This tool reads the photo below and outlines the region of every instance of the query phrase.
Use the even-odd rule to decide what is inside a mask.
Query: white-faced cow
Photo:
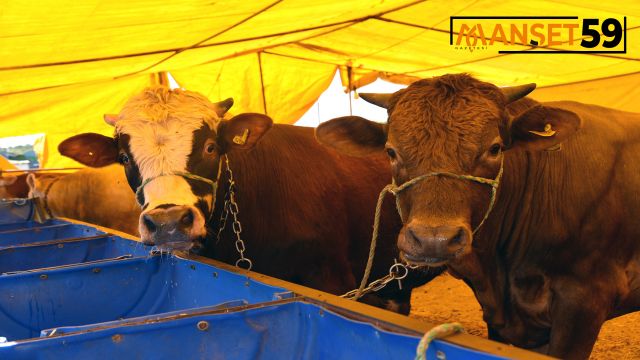
[[[252,260],[256,271],[333,293],[340,293],[353,289],[363,273],[372,229],[373,210],[378,193],[391,178],[390,168],[384,156],[371,156],[362,161],[325,148],[314,140],[313,129],[283,125],[274,125],[268,116],[257,114],[242,114],[225,121],[221,119],[232,104],[232,99],[213,104],[197,93],[156,87],[148,89],[128,102],[118,116],[106,117],[116,128],[115,138],[94,134],[82,134],[66,140],[59,147],[60,152],[90,166],[101,166],[118,161],[124,166],[129,184],[135,191],[143,210],[138,222],[142,241],[165,249],[194,249],[204,245],[203,254],[233,264],[239,258],[231,225],[227,226],[221,240],[216,242],[223,204],[229,190],[228,173],[221,162],[228,158],[233,172],[242,233],[246,248],[245,256]],[[372,279],[386,273],[398,253],[394,238],[401,225],[391,206],[385,210],[387,221],[383,228],[374,268]],[[381,295],[384,299],[364,299],[380,306],[393,304],[396,310],[408,313],[411,288],[424,283],[434,275],[419,271],[399,290],[395,282]]]
[[[390,161],[404,226],[398,237],[398,245],[405,259],[416,264],[430,266],[445,264],[471,286],[481,305],[492,338],[528,348],[538,348],[560,358],[579,359],[588,358],[603,321],[639,309],[640,303],[640,126],[640,115],[568,101],[539,103],[523,97],[535,88],[534,84],[502,89],[463,74],[421,80],[394,94],[362,94],[363,98],[388,109],[388,123],[383,125],[355,117],[335,119],[319,126],[316,136],[324,143],[349,154],[366,154],[385,151]],[[492,187],[497,187],[497,194],[492,197]]]

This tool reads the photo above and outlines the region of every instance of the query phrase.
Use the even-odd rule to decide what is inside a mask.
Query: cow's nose
[[[190,206],[182,206],[176,205],[169,207],[162,207],[151,210],[143,214],[142,224],[145,228],[147,233],[152,237],[145,242],[169,242],[182,240],[183,237],[190,232],[194,222],[194,213]]]
[[[468,227],[461,225],[449,225],[427,226],[417,221],[411,221],[403,230],[399,239],[399,246],[409,260],[424,262],[434,262],[448,260],[463,252],[471,237]]]

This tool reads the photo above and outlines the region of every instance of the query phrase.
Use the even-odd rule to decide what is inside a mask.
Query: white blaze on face
[[[180,176],[161,176],[150,182],[145,186],[144,191],[147,207],[142,213],[139,219],[139,226],[142,239],[148,239],[151,235],[142,223],[143,219],[143,215],[163,204],[185,205],[190,207],[194,216],[193,225],[189,234],[189,239],[197,238],[206,236],[206,219],[204,215],[195,205],[198,201],[198,197],[194,195],[189,184]]]
[[[194,213],[194,222],[192,232],[193,237],[205,235],[205,218],[201,211],[194,206],[199,199],[193,193],[189,184],[183,177],[170,175],[177,172],[188,172],[187,165],[189,155],[192,150],[194,131],[207,124],[214,130],[220,120],[217,115],[215,105],[202,96],[188,91],[174,90],[159,87],[148,89],[128,102],[119,115],[116,125],[116,133],[130,135],[129,148],[139,169],[142,180],[153,179],[143,188],[146,208],[140,217],[160,205],[166,204],[185,205],[191,207]],[[141,233],[144,239],[143,226],[140,226]]]

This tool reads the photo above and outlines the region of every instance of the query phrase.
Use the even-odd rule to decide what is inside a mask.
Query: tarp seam
[[[205,42],[215,38],[241,25],[263,13],[269,9],[282,2],[284,0],[278,0],[276,1],[238,22],[220,31],[193,45],[176,51],[172,54],[163,59],[160,60],[154,64],[147,67],[132,74],[144,72],[149,70],[156,66],[161,64],[179,54],[190,49],[195,48]]]
[[[407,8],[426,1],[427,0],[416,0],[416,1],[376,14],[329,24],[320,25],[306,28],[287,31],[271,34],[232,40],[209,44],[201,45],[189,48],[187,50],[204,48],[250,41],[286,35],[336,26],[344,24],[357,23],[381,16],[385,14]],[[138,53],[87,59],[49,63],[33,64],[29,65],[5,67],[0,67],[0,71],[24,69],[64,65],[68,65],[80,63],[93,62],[126,58],[174,52],[185,48],[174,48]]]
[[[261,91],[263,103],[263,108],[265,116],[266,115],[268,115],[267,110],[266,92],[265,91],[264,80],[262,64],[261,54],[260,50],[257,54],[259,71],[260,79]]]

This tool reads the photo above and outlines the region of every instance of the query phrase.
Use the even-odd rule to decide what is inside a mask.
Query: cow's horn
[[[234,102],[233,98],[228,98],[224,100],[213,104],[217,107],[216,114],[221,118],[226,114],[229,109],[233,106]]]
[[[116,114],[104,114],[104,121],[108,124],[112,126],[115,126],[119,116]]]
[[[359,96],[366,101],[370,103],[384,108],[388,108],[388,106],[390,99],[393,94],[385,93],[360,93]]]
[[[535,83],[528,84],[510,87],[502,87],[501,90],[507,101],[507,104],[517,100],[522,98],[533,91],[536,87]]]

